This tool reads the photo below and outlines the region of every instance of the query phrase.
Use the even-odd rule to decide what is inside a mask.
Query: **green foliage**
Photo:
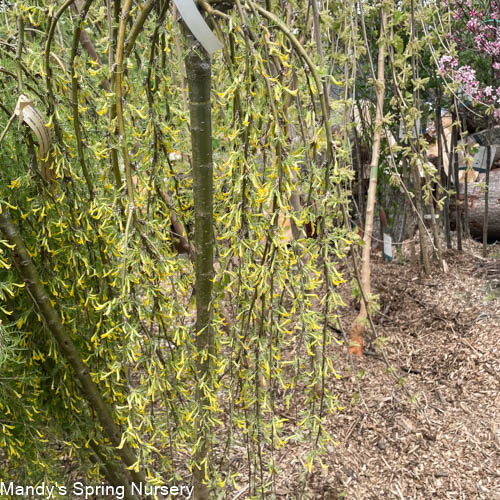
[[[37,136],[15,118],[7,129],[0,148],[0,204],[14,220],[54,307],[122,431],[122,441],[137,452],[137,463],[154,485],[191,477],[189,467],[200,446],[199,429],[210,432],[214,463],[204,464],[214,497],[227,495],[242,482],[232,465],[244,449],[250,458],[246,472],[252,498],[267,496],[280,470],[278,455],[297,444],[307,449],[303,468],[298,471],[304,485],[330,438],[322,425],[325,414],[342,410],[331,388],[338,375],[327,350],[336,340],[327,326],[343,303],[337,288],[344,283],[344,261],[359,236],[350,232],[348,217],[352,180],[350,109],[356,98],[374,99],[370,65],[380,42],[390,47],[384,126],[396,134],[402,119],[406,136],[392,151],[384,141],[381,182],[401,183],[401,159],[417,166],[424,143],[411,135],[417,119],[425,120],[428,112],[419,105],[435,81],[429,48],[440,33],[408,35],[411,19],[409,1],[397,5],[384,38],[376,39],[379,5],[363,5],[366,42],[357,2],[329,2],[320,13],[324,55],[315,46],[307,3],[289,0],[285,8],[263,15],[261,2],[242,1],[243,8],[208,17],[225,48],[212,58],[212,143],[214,158],[215,273],[211,306],[213,349],[201,349],[195,325],[194,208],[190,129],[184,65],[188,49],[166,1],[155,2],[133,45],[129,36],[145,5],[133,2],[129,17],[92,1],[85,17],[51,2],[18,1],[1,15],[0,34],[0,131],[8,123],[23,92],[43,116],[53,141],[47,158],[39,158]],[[68,462],[77,463],[77,476],[102,477],[119,460],[67,360],[63,356],[13,263],[11,249],[3,239],[0,246],[0,410],[2,479],[28,478],[65,482]],[[436,6],[426,4],[418,9],[417,22],[423,26],[436,14]],[[84,29],[101,61],[97,61],[80,43],[80,27]],[[120,32],[125,49],[123,65],[115,63]],[[330,85],[341,97],[328,105],[323,95]],[[377,295],[368,296],[370,315],[378,312]],[[209,373],[201,377],[199,367],[210,356]],[[370,143],[373,129],[367,122],[362,135]],[[316,239],[305,237],[309,227],[314,227]],[[24,24],[24,43],[19,36],[19,25]],[[428,170],[429,186],[436,172]],[[195,395],[203,394],[204,409]],[[356,284],[352,294],[362,299]],[[191,254],[179,255],[180,246]]]
[[[157,484],[188,477],[189,456],[196,454],[200,411],[192,394],[205,387],[209,408],[206,425],[212,430],[215,453],[229,464],[237,447],[245,447],[255,460],[250,466],[251,491],[265,494],[278,470],[273,457],[301,434],[305,442],[321,437],[306,463],[306,476],[328,436],[321,425],[321,416],[340,407],[324,382],[337,377],[332,361],[323,354],[334,338],[324,325],[342,303],[335,288],[344,281],[336,263],[345,257],[354,238],[346,228],[342,207],[347,201],[346,185],[352,178],[347,147],[339,138],[336,155],[326,167],[322,159],[328,142],[310,73],[284,33],[253,14],[244,23],[235,12],[220,28],[226,48],[213,61],[214,209],[217,259],[212,306],[215,347],[210,383],[195,378],[197,364],[209,354],[197,351],[194,327],[194,270],[190,259],[179,256],[170,222],[174,213],[192,239],[193,205],[189,124],[183,98],[183,44],[178,25],[158,10],[148,18],[124,66],[121,82],[123,115],[116,108],[116,89],[104,90],[102,81],[116,82],[116,73],[105,63],[116,42],[109,39],[106,8],[93,3],[83,25],[103,63],[93,60],[80,45],[70,58],[78,16],[69,10],[62,13],[51,41],[50,56],[45,58],[49,28],[56,7],[40,2],[17,2],[0,28],[1,38],[16,46],[16,18],[22,18],[26,29],[20,62],[7,44],[0,46],[2,73],[0,88],[6,98],[0,111],[2,128],[14,110],[20,90],[16,72],[21,67],[23,91],[45,118],[53,142],[47,160],[53,175],[46,176],[44,159],[37,157],[37,137],[15,119],[0,148],[2,209],[11,212],[53,304],[123,432],[123,440],[137,451],[140,465]],[[8,247],[2,246],[0,279],[2,302],[0,405],[1,410],[3,479],[30,477],[60,482],[65,480],[64,460],[77,460],[79,476],[103,474],[103,458],[117,458],[86,402],[81,389],[10,260]],[[237,472],[222,466],[210,472],[210,486],[219,491],[238,485]],[[297,210],[290,203],[292,193],[309,193],[310,203]],[[282,221],[292,219],[299,236],[290,242]],[[306,223],[318,224],[318,239],[305,238]],[[294,427],[281,413],[282,406],[297,417]],[[297,8],[297,28],[305,23],[305,12]],[[248,29],[264,44],[249,44]],[[132,185],[128,180],[126,154],[130,159]],[[130,14],[135,21],[141,8],[137,4]],[[317,72],[328,75],[326,62]],[[175,151],[182,159],[171,160]]]

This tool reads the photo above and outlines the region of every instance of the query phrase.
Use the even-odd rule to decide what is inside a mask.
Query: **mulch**
[[[447,273],[436,269],[430,277],[424,278],[408,264],[374,262],[372,270],[372,290],[380,296],[380,312],[373,318],[378,340],[371,331],[367,333],[366,355],[361,359],[350,359],[345,344],[334,348],[330,354],[337,357],[335,368],[342,377],[332,386],[344,409],[327,417],[326,428],[339,444],[328,448],[322,467],[318,465],[310,475],[306,488],[300,487],[288,476],[278,498],[346,499],[436,499],[491,500],[500,499],[500,292],[488,271],[500,261],[498,253],[486,261],[480,257],[482,245],[466,240],[463,254],[449,249],[444,255],[448,268]],[[356,303],[352,300],[341,313],[346,331],[356,315]],[[280,467],[286,471],[285,458]]]

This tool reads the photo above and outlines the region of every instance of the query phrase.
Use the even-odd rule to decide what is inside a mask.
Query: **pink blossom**
[[[445,38],[449,40],[453,39],[459,52],[459,57],[462,52],[473,48],[478,58],[483,57],[490,63],[496,79],[500,81],[500,26],[498,22],[500,10],[500,0],[489,0],[487,10],[478,2],[470,0],[447,0],[446,4],[452,13],[452,17],[456,21],[454,33],[448,33]],[[473,100],[488,105],[495,105],[495,115],[500,117],[500,87],[496,88],[491,85],[483,87],[477,76],[475,69],[468,65],[460,65],[459,58],[448,56],[442,56],[439,62],[439,70],[443,76],[449,77],[457,83],[462,91]]]

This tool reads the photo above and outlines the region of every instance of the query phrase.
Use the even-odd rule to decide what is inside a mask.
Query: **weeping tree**
[[[46,15],[45,6],[19,1],[13,11],[3,12],[0,87],[6,97],[1,107],[2,217],[1,283],[4,302],[1,312],[2,371],[16,383],[9,385],[0,379],[0,407],[6,414],[1,456],[8,464],[0,478],[29,474],[37,481],[65,481],[64,462],[73,461],[78,478],[126,485],[131,481],[159,484],[194,480],[198,499],[241,489],[241,480],[231,465],[245,449],[246,478],[251,496],[267,495],[281,479],[276,460],[293,435],[303,442],[305,467],[299,471],[297,489],[306,484],[316,459],[332,439],[321,424],[322,416],[339,408],[329,385],[336,374],[327,350],[334,345],[330,323],[337,321],[341,300],[336,288],[344,281],[336,263],[345,257],[353,237],[341,221],[350,174],[348,156],[339,154],[343,139],[332,136],[329,120],[327,45],[321,59],[307,52],[307,10],[290,2],[284,10],[257,2],[204,2],[205,14],[224,49],[211,60],[187,32],[184,43],[168,2],[108,2],[105,8],[96,2],[63,2]],[[40,136],[14,114],[21,89],[40,116]],[[315,44],[327,44],[337,29],[328,25],[322,38],[319,12],[315,12]],[[347,17],[338,21],[345,46],[351,36]],[[186,119],[183,81],[188,81],[190,120]],[[321,226],[316,240],[306,238],[307,226]],[[283,409],[295,417],[288,423],[283,420]],[[49,137],[50,148],[39,143]],[[295,228],[291,239],[286,227]]]
[[[46,2],[16,2],[16,9],[1,13],[0,89],[5,97],[1,104],[0,193],[2,204],[0,255],[2,370],[13,384],[0,380],[0,410],[4,412],[0,479],[30,474],[37,481],[63,481],[67,475],[62,464],[72,461],[78,478],[122,484],[146,479],[151,485],[194,481],[197,498],[244,494],[262,498],[277,492],[284,470],[294,470],[294,490],[304,490],[321,455],[335,439],[323,424],[324,416],[341,408],[334,394],[336,331],[342,329],[340,286],[344,283],[343,264],[356,237],[349,229],[349,190],[353,175],[349,144],[349,97],[354,97],[358,57],[366,44],[357,31],[359,9],[356,1],[320,3],[238,0],[197,2],[224,48],[212,60],[187,31],[182,35],[168,0],[114,2],[63,2],[55,8]],[[14,114],[21,89],[42,117],[39,133],[50,136],[50,148],[41,147],[40,137]],[[382,111],[380,84],[374,137],[380,142]],[[342,100],[333,103],[328,93],[332,83],[346,90]],[[372,165],[376,179],[378,146],[375,140]],[[288,461],[298,445],[301,460]],[[244,474],[234,465],[244,461]],[[362,288],[369,303],[369,285]]]

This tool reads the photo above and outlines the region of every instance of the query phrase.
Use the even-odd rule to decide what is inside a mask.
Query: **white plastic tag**
[[[204,48],[210,56],[216,51],[222,48],[222,44],[213,33],[203,18],[193,0],[174,0],[176,6],[183,20],[193,35]]]
[[[384,247],[384,256],[388,261],[392,261],[392,238],[389,233],[384,233],[383,239],[384,239],[383,243]]]

